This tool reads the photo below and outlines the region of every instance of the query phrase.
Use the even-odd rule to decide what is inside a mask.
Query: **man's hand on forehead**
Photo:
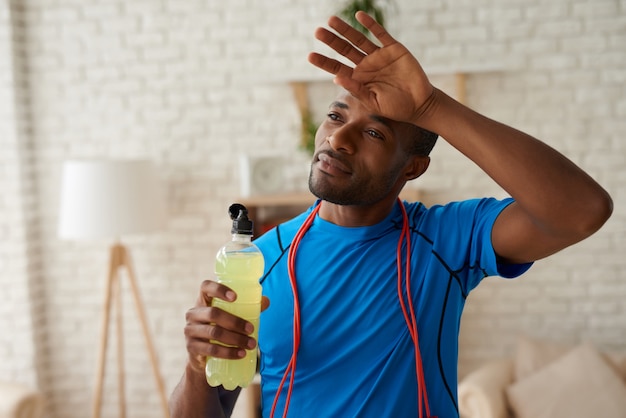
[[[328,24],[336,32],[323,28],[318,28],[315,33],[316,38],[353,63],[353,67],[333,58],[314,52],[310,53],[308,58],[311,63],[321,69],[335,75],[334,82],[346,90],[374,113],[394,120],[417,124],[422,108],[431,97],[434,90],[418,62],[404,46],[398,42],[370,16],[363,12],[357,12],[357,19],[374,35],[381,45],[379,46],[338,17],[330,17]]]

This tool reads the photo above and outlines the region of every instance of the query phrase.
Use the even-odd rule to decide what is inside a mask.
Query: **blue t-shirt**
[[[403,222],[400,207],[397,203],[387,218],[375,225],[366,227],[342,227],[323,220],[318,215],[299,245],[296,260],[296,273],[301,316],[301,340],[289,410],[289,417],[418,417],[418,403],[414,348],[397,295],[397,246]],[[498,266],[491,241],[491,230],[496,217],[512,200],[479,199],[426,208],[420,203],[405,203],[411,232],[411,288],[431,415],[448,418],[458,416],[457,385],[458,337],[461,313],[468,293],[485,277],[495,275],[514,277],[526,271],[529,265]],[[255,241],[264,254],[266,266],[262,280],[263,292],[270,300],[270,307],[262,313],[259,334],[261,362],[263,417],[269,417],[274,397],[292,354],[293,342],[293,295],[287,271],[287,254],[293,238],[310,209],[306,212],[268,232]],[[276,416],[282,416],[288,384],[288,378],[278,403]]]

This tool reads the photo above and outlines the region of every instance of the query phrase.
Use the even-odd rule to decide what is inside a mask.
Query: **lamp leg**
[[[92,418],[100,418],[101,413],[103,384],[105,373],[105,364],[112,302],[116,303],[117,319],[117,345],[118,367],[118,383],[120,410],[120,418],[126,418],[125,382],[123,340],[123,324],[121,294],[121,281],[118,273],[121,267],[125,267],[128,273],[130,285],[137,311],[148,350],[154,376],[160,396],[165,418],[170,418],[165,387],[158,368],[155,350],[148,330],[148,326],[143,304],[139,294],[137,282],[127,249],[122,244],[116,244],[111,247],[109,269],[107,278],[103,308],[100,342],[92,414]]]
[[[117,352],[118,374],[118,387],[119,409],[119,418],[126,418],[126,408],[125,385],[124,351],[123,326],[122,299],[122,284],[120,279],[116,280],[114,292],[116,303],[117,339]]]
[[[129,280],[135,303],[137,312],[139,317],[149,354],[152,368],[157,388],[160,394],[161,402],[165,417],[170,418],[169,411],[168,402],[163,381],[159,372],[155,350],[150,335],[144,307],[143,303],[140,296],[136,278],[132,266],[131,260],[128,251],[124,249],[122,257],[122,260],[128,272]]]
[[[110,249],[110,259],[107,280],[105,284],[105,294],[102,314],[99,350],[95,384],[93,396],[92,415],[93,418],[99,418],[101,410],[103,384],[105,372],[105,363],[108,340],[110,312],[112,300],[115,296],[113,293],[113,288],[119,280],[117,272],[122,260],[120,253],[115,246]]]

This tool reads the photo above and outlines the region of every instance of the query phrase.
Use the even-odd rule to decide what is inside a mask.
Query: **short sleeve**
[[[515,201],[511,197],[503,200],[489,199],[482,199],[480,206],[485,206],[477,211],[475,215],[478,220],[476,221],[479,227],[476,232],[479,237],[481,245],[481,257],[482,263],[488,276],[499,276],[505,278],[514,278],[523,274],[531,267],[533,263],[516,264],[501,263],[498,259],[491,239],[493,227],[497,218],[502,212],[507,207]]]
[[[499,263],[493,245],[491,237],[494,223],[497,218],[506,207],[515,201],[511,198],[500,200],[494,198],[472,199],[431,208],[425,228],[426,234],[432,239],[434,251],[445,266],[460,282],[465,292],[468,292],[479,284],[487,276],[499,276],[507,278],[517,277],[529,269],[532,263],[518,265]]]

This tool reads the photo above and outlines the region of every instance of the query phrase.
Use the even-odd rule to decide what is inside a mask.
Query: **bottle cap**
[[[253,223],[248,217],[248,212],[247,208],[243,205],[238,203],[233,203],[229,208],[229,213],[230,217],[233,221],[231,231],[234,234],[238,234],[253,235]]]

